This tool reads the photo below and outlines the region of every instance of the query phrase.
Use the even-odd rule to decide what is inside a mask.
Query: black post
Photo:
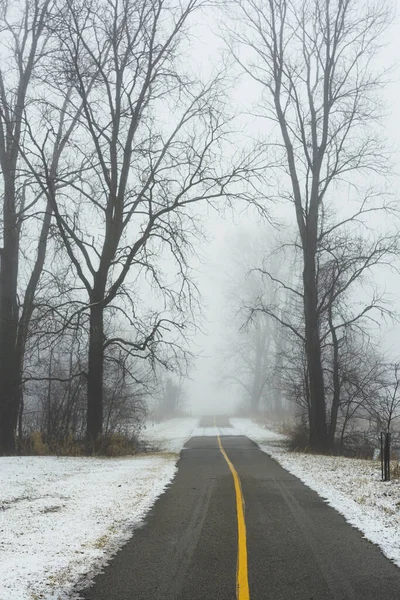
[[[391,434],[388,432],[381,432],[381,472],[383,481],[390,481],[390,458]]]
[[[390,445],[391,447],[390,440],[391,434],[387,431],[386,438],[386,481],[390,481]]]

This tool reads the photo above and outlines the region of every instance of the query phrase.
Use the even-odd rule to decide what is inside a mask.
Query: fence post
[[[383,481],[390,481],[390,456],[391,436],[390,432],[384,431],[386,432],[381,432],[381,473]]]
[[[390,432],[387,432],[386,443],[387,441],[386,448],[386,458],[387,474],[386,481],[390,481],[390,458],[391,451],[390,453],[391,447],[391,436]]]

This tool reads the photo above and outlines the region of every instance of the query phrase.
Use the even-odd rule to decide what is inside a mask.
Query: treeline
[[[199,201],[250,199],[251,159],[235,152],[229,141],[230,114],[225,111],[222,76],[216,75],[203,82],[190,66],[188,31],[202,3],[196,0],[175,3],[168,0],[27,0],[0,4],[2,66],[0,72],[0,148],[2,219],[0,290],[0,453],[13,453],[26,428],[39,427],[49,440],[63,432],[85,437],[89,448],[94,448],[105,435],[133,419],[143,408],[143,396],[157,386],[156,375],[160,368],[177,369],[185,357],[185,338],[191,329],[197,294],[190,276],[189,259],[196,236],[200,235],[195,206]],[[229,164],[221,159],[229,152]]]

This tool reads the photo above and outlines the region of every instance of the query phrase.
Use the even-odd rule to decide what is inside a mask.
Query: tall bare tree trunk
[[[89,342],[88,365],[87,396],[88,401],[87,424],[87,440],[92,448],[96,448],[102,433],[103,411],[103,378],[104,356],[104,337],[103,306],[97,302],[92,304],[90,311],[90,325]]]
[[[19,432],[19,437],[21,437],[22,425],[22,411],[20,405],[23,405],[23,395],[22,380],[26,345],[28,337],[28,330],[34,309],[34,302],[36,290],[43,270],[46,254],[52,215],[50,202],[48,201],[46,205],[40,236],[38,241],[36,259],[26,289],[20,317],[17,324],[14,361],[17,376],[18,396],[18,400],[15,400],[20,421]]]
[[[0,70],[0,162],[4,186],[3,191],[3,247],[1,251],[0,280],[0,453],[15,453],[16,447],[15,436],[18,419],[20,399],[20,373],[17,354],[17,343],[19,310],[17,290],[20,235],[20,221],[17,190],[20,186],[17,169],[20,155],[20,145],[23,138],[22,126],[25,115],[27,92],[33,71],[45,46],[45,37],[42,45],[40,44],[48,11],[49,0],[35,0],[24,3],[23,14],[14,19],[7,3],[2,4],[0,31],[8,32],[14,59],[8,61],[6,53],[4,57],[7,67],[4,71]],[[10,2],[10,8],[14,10],[14,4]],[[15,7],[17,16],[19,7]],[[6,73],[10,80],[5,79]]]
[[[19,245],[17,219],[15,204],[15,169],[10,168],[8,173],[4,175],[5,186],[4,195],[3,221],[4,225],[4,243],[1,253],[0,280],[0,453],[10,454],[15,453],[16,448],[15,441],[15,433],[17,424],[19,407],[19,383],[18,370],[16,365],[15,346],[18,322],[17,290],[18,268],[18,257]]]
[[[325,402],[325,395],[323,374],[321,356],[321,349],[318,316],[318,301],[316,277],[315,256],[315,245],[307,243],[304,253],[304,267],[303,272],[304,296],[305,337],[306,341],[305,346],[308,366],[310,401],[310,445],[315,451],[324,452],[328,450]]]
[[[340,387],[339,364],[339,344],[335,327],[334,327],[332,315],[332,306],[330,306],[328,316],[333,348],[333,358],[332,362],[333,376],[333,394],[330,418],[329,431],[329,441],[331,449],[334,447],[340,399]]]

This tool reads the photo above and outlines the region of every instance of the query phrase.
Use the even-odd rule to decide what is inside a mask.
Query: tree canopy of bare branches
[[[237,0],[239,27],[232,31],[230,46],[233,54],[245,73],[260,85],[263,95],[256,112],[275,125],[278,138],[275,147],[285,175],[280,185],[280,195],[290,200],[293,204],[303,258],[302,287],[304,311],[305,341],[310,391],[310,443],[313,450],[326,451],[329,444],[326,417],[326,406],[319,330],[317,266],[316,262],[321,214],[325,203],[331,201],[342,183],[354,181],[362,173],[382,173],[386,167],[385,156],[374,124],[379,114],[376,94],[381,84],[381,76],[375,73],[372,62],[380,37],[388,22],[388,9],[384,3],[338,0]]]

